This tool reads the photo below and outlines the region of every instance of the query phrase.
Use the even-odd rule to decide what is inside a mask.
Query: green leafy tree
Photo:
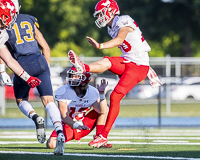
[[[200,34],[199,30],[200,24],[200,0],[174,0],[174,3],[164,3],[160,0],[115,0],[118,2],[120,9],[122,15],[130,15],[137,23],[142,31],[145,38],[150,45],[152,49],[149,56],[164,56],[167,54],[171,54],[171,56],[200,56],[200,49],[199,45],[200,41]],[[85,37],[90,36],[97,40],[99,42],[105,42],[112,38],[107,33],[106,27],[100,29],[94,24],[95,19],[93,16],[95,6],[98,0],[67,0],[63,1],[57,0],[41,0],[37,1],[31,0],[18,0],[22,7],[21,7],[20,13],[30,14],[38,18],[40,29],[51,48],[51,52],[52,56],[67,56],[68,50],[72,49],[79,54],[83,53],[86,56],[102,56],[107,55],[111,56],[116,55],[121,55],[121,51],[117,48],[102,50],[97,50],[90,45]]]

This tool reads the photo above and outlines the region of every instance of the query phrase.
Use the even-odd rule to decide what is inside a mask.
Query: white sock
[[[32,106],[28,101],[23,100],[23,102],[22,100],[19,104],[19,108],[21,112],[29,118],[30,118],[29,115],[30,112],[33,111],[34,111],[34,112],[36,115],[35,111]],[[34,115],[33,113],[32,117]]]
[[[54,122],[54,125],[56,132],[60,130],[63,131],[63,128],[61,123],[60,122],[56,122],[55,124]]]
[[[28,116],[32,119],[33,116],[36,115],[36,112],[33,112]]]
[[[54,102],[51,102],[47,104],[45,108],[46,108],[46,110],[48,113],[49,117],[51,120],[54,126],[56,131],[61,130],[61,131],[63,130],[61,122],[61,117],[60,112],[58,108]]]

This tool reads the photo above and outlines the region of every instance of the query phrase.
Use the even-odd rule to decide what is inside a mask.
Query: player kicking
[[[107,25],[108,33],[112,38],[112,40],[103,43],[99,43],[92,38],[87,36],[89,43],[94,47],[98,49],[104,49],[116,47],[120,48],[122,52],[122,57],[111,57],[105,56],[102,60],[92,63],[88,65],[82,63],[77,56],[73,51],[69,51],[68,54],[70,62],[81,72],[84,73],[85,71],[95,73],[101,73],[107,70],[119,75],[120,79],[110,97],[110,107],[108,116],[106,124],[104,128],[99,136],[89,143],[89,145],[94,147],[98,147],[107,143],[107,137],[113,124],[119,113],[120,107],[120,102],[123,97],[138,83],[144,79],[148,76],[151,81],[151,85],[156,86],[162,85],[160,81],[153,69],[149,67],[149,57],[148,53],[151,49],[150,47],[144,38],[141,31],[136,23],[130,16],[126,15],[119,16],[120,12],[118,5],[115,0],[101,0],[96,4],[94,16],[97,17],[96,24],[99,28],[104,27]]]
[[[37,88],[38,91],[43,104],[55,128],[56,132],[58,136],[56,146],[54,153],[56,155],[60,155],[64,154],[65,139],[63,134],[63,130],[61,122],[61,118],[59,110],[54,101],[52,87],[50,77],[50,72],[48,64],[50,63],[50,51],[49,47],[42,34],[39,30],[39,26],[36,18],[32,16],[23,14],[18,14],[16,21],[13,25],[13,29],[7,31],[9,38],[6,44],[8,48],[12,55],[25,70],[31,75],[35,76],[41,80],[41,84]],[[37,138],[40,143],[45,143],[46,135],[44,127],[44,118],[38,115],[35,111],[32,106],[28,101],[30,87],[15,74],[14,81],[14,91],[16,99],[17,104],[22,113],[33,120],[35,122],[37,134]],[[15,4],[16,12],[19,13],[19,4],[17,0],[13,0],[14,4]],[[42,48],[42,55],[39,47],[39,46]]]
[[[65,142],[75,139],[75,140],[79,140],[83,137],[87,135],[96,127],[96,135],[93,137],[98,137],[104,127],[107,118],[108,110],[107,102],[106,101],[104,91],[107,84],[104,78],[99,86],[98,84],[96,88],[88,84],[91,78],[91,73],[87,72],[81,73],[78,72],[75,67],[71,67],[67,72],[68,76],[68,84],[61,87],[56,91],[55,95],[55,99],[58,103],[62,119],[65,138]],[[54,129],[47,143],[47,148],[55,148],[57,135]],[[113,146],[110,144],[104,144],[103,147],[110,148]],[[102,146],[97,146],[98,148]]]

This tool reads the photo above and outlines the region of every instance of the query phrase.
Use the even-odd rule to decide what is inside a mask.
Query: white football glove
[[[11,80],[9,75],[5,72],[2,72],[0,75],[0,77],[5,85],[9,86],[13,86],[13,84]]]
[[[101,79],[101,84],[99,86],[97,83],[97,88],[100,93],[104,93],[105,89],[108,84],[108,80],[107,83],[105,79]]]
[[[73,125],[73,129],[86,130],[90,130],[90,128],[84,125],[82,121],[76,121]]]

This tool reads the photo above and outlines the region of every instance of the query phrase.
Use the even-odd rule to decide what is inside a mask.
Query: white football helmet
[[[21,6],[19,6],[19,4],[18,0],[12,0],[13,4],[14,2],[16,13],[19,14],[19,9],[20,11]]]

